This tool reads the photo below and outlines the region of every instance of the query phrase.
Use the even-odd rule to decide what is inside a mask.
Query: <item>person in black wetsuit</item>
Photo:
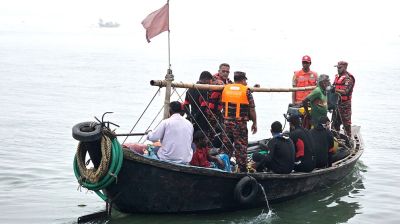
[[[321,168],[330,167],[331,165],[332,158],[333,152],[329,150],[332,149],[334,145],[334,139],[333,135],[329,129],[330,121],[328,117],[324,116],[322,116],[319,120],[317,126],[310,130],[310,134],[311,134],[314,145],[316,160],[316,166],[317,168]]]
[[[207,108],[208,100],[208,90],[189,89],[186,94],[184,105],[184,109],[187,116],[188,120],[192,122],[194,127],[194,133],[200,129],[206,136],[210,130],[210,127],[205,116]],[[196,84],[211,84],[212,80],[212,76],[210,72],[204,70],[200,75],[199,80]],[[212,139],[209,140],[212,141]]]
[[[253,154],[252,158],[256,163],[256,170],[260,172],[267,168],[275,173],[282,174],[287,174],[291,173],[294,168],[295,153],[294,144],[287,135],[282,134],[282,124],[278,121],[274,121],[271,126],[271,131],[273,138],[268,142],[267,146],[268,154],[264,155],[257,152]]]
[[[288,118],[290,125],[290,132],[289,137],[293,142],[295,146],[296,151],[295,158],[295,166],[294,170],[298,172],[310,172],[314,169],[316,164],[314,151],[314,147],[313,143],[312,138],[308,130],[302,127],[301,124],[300,117],[297,115],[293,115]]]

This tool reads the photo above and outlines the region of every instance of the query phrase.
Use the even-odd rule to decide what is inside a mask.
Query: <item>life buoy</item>
[[[73,126],[72,130],[72,134],[73,138],[79,141],[84,142],[90,142],[99,140],[101,137],[101,125],[97,123],[93,122],[83,122],[77,124]]]
[[[255,178],[254,178],[250,176],[244,176],[236,185],[234,191],[234,196],[235,200],[243,204],[247,204],[253,202],[255,199],[259,191],[259,187],[258,183]]]

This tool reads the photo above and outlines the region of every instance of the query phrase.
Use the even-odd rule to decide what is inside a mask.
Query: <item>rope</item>
[[[164,104],[160,109],[159,111],[154,118],[148,127],[147,126],[146,133],[150,128],[151,126],[157,118],[162,111],[164,107]],[[141,138],[137,141],[143,143],[147,140],[146,139],[142,140],[144,141],[142,142],[141,141],[145,135],[141,137]],[[171,92],[170,97],[176,92],[178,95],[179,97],[179,93],[176,91],[172,92],[172,94]],[[155,128],[158,127],[159,123],[160,124],[162,120],[162,118],[158,123]],[[181,94],[183,95],[186,91],[188,90],[184,91],[185,92]],[[174,90],[176,89],[175,87]]]
[[[101,145],[102,159],[99,166],[97,170],[93,169],[87,169],[84,165],[84,159],[89,146],[88,143],[84,143],[80,142],[78,146],[77,152],[75,156],[73,166],[75,175],[80,185],[88,189],[88,190],[92,190],[101,198],[105,201],[107,201],[107,196],[103,194],[100,190],[104,189],[114,182],[114,180],[117,181],[117,176],[122,166],[123,156],[123,152],[120,144],[116,138],[111,139],[107,136],[103,134],[101,141]]]
[[[191,117],[194,122],[196,123],[200,130],[209,142],[212,142],[209,138],[207,134],[205,132],[201,127],[195,118],[192,114],[191,111],[188,111],[187,115]],[[208,120],[206,116],[203,112],[200,107],[197,103],[197,102],[190,93],[188,90],[187,93],[195,104],[198,109],[201,113],[207,122],[210,128],[213,129],[211,126],[211,125]],[[201,94],[200,91],[199,94]],[[215,131],[213,130],[214,132],[215,134]],[[208,102],[207,100],[206,102]]]
[[[188,90],[187,93],[195,104],[198,109],[201,113],[204,118],[206,118],[207,123],[215,135],[217,134],[214,128],[211,124],[207,118],[207,117],[203,112],[197,102],[190,93]],[[210,143],[211,142],[213,141],[209,139],[207,134],[205,132],[200,126],[196,119],[195,119],[191,113],[188,114],[188,115],[193,118],[193,119],[197,125]],[[216,118],[213,112],[210,109],[211,114],[213,115],[215,120],[216,120],[218,125],[219,125],[222,132],[224,132],[224,134],[226,134],[224,130],[221,125]],[[220,141],[224,147],[226,147],[225,146],[221,138],[220,139],[220,135],[217,136]],[[196,86],[195,88],[198,92],[201,96],[201,94],[198,88]],[[233,147],[233,145],[229,138],[228,139],[228,140],[231,144]],[[207,106],[208,110],[209,108],[208,103]],[[183,101],[181,97],[180,99],[182,101]],[[208,102],[208,101],[209,100],[205,101]],[[182,81],[181,83],[183,83]]]
[[[154,95],[148,104],[145,109],[142,113],[141,115],[136,122],[132,128],[129,133],[133,133],[132,132],[145,113],[153,101],[156,96],[160,91],[161,87],[159,87],[159,88]],[[122,143],[123,145],[127,139],[130,136],[126,136],[126,137]]]
[[[211,109],[210,109],[208,104],[207,103],[207,108],[210,112],[213,117],[213,118],[217,123],[217,124],[224,135],[227,136],[227,139],[233,148],[233,144],[231,140],[225,131],[225,128],[224,128],[216,117],[215,113],[213,113]],[[212,126],[208,120],[209,119],[206,119],[208,124],[211,128],[215,135],[217,134],[215,130]],[[221,143],[222,143],[223,147],[226,147],[222,140],[220,136],[222,135],[219,135],[217,136]],[[195,88],[198,92],[200,95],[200,91],[195,85]],[[196,102],[196,106],[199,107],[197,104],[197,103],[194,99],[194,102]],[[205,116],[203,113],[202,111],[202,115]],[[194,98],[191,95],[192,99]]]
[[[101,148],[102,158],[99,166],[97,170],[93,168],[87,169],[85,164],[84,159],[89,148],[89,143],[79,142],[76,155],[77,155],[77,163],[79,168],[80,174],[82,179],[88,180],[89,182],[94,183],[98,182],[100,178],[102,178],[107,172],[108,167],[109,165],[111,154],[111,141],[110,139],[103,136],[101,142]]]

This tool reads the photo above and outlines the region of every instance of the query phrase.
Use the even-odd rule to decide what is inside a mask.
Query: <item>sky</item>
[[[375,36],[382,32],[399,32],[399,28],[391,31],[385,28],[396,26],[400,20],[400,15],[397,11],[396,0],[365,1],[351,0],[320,1],[316,0],[305,0],[301,1],[293,0],[270,1],[254,0],[243,1],[239,0],[170,0],[171,30],[184,28],[194,30],[205,28],[204,25],[210,26],[214,29],[221,27],[229,28],[246,26],[250,29],[258,29],[265,28],[274,30],[279,27],[283,32],[287,28],[296,32],[308,32],[329,31],[333,33],[338,32],[352,32],[356,30],[363,34],[371,33]],[[140,27],[140,21],[149,13],[161,7],[167,1],[163,0],[34,0],[4,0],[0,9],[1,24],[17,25],[19,23],[25,23],[34,25],[79,24],[96,23],[99,17],[110,20],[116,20],[133,29]]]
[[[395,0],[381,0],[377,1],[369,0],[360,1],[356,0],[335,0],[331,1],[309,0],[285,0],[275,1],[253,0],[170,0],[170,9],[171,50],[177,54],[182,54],[193,56],[200,54],[218,55],[222,51],[230,55],[240,54],[246,56],[262,57],[263,52],[269,51],[270,55],[301,57],[304,53],[319,57],[319,51],[332,56],[326,60],[332,60],[344,55],[352,59],[354,52],[366,51],[371,54],[379,55],[382,48],[389,48],[393,44],[398,44],[400,39],[400,14]],[[97,22],[101,18],[105,21],[113,21],[121,24],[118,32],[128,32],[130,38],[134,44],[145,45],[145,31],[140,23],[147,15],[165,4],[166,0],[12,0],[3,0],[0,9],[0,31],[20,30],[67,31],[78,31],[97,26]],[[166,48],[167,33],[164,33],[157,37],[153,38],[152,43],[148,45],[148,49],[157,48]],[[398,52],[393,52],[394,56],[398,56]]]

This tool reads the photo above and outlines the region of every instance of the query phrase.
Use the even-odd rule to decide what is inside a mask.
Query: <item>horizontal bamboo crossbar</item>
[[[222,85],[197,84],[191,83],[176,82],[172,82],[170,87],[181,88],[187,88],[191,89],[208,90],[219,91],[223,90],[224,86]],[[253,87],[249,87],[249,89],[253,92],[291,92],[309,90],[316,88],[316,86],[308,86],[310,87],[305,87],[285,88],[269,88]],[[154,86],[165,87],[166,85],[166,81],[162,80],[150,80],[150,85]]]

